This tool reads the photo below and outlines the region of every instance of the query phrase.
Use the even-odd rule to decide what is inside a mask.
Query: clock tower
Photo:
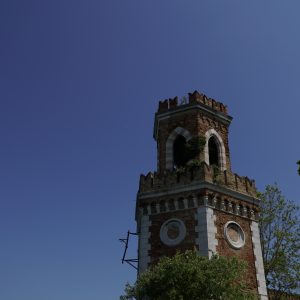
[[[247,288],[254,291],[263,299],[267,299],[267,293],[262,256],[258,223],[259,203],[254,180],[238,175],[231,170],[230,154],[228,140],[228,132],[232,118],[229,114],[225,105],[196,91],[189,94],[188,100],[179,104],[177,97],[159,102],[158,110],[155,115],[153,136],[157,144],[157,171],[140,176],[139,188],[137,196],[136,211],[137,230],[139,234],[138,253],[138,273],[144,271],[161,257],[174,255],[178,251],[182,251],[196,249],[199,255],[210,257],[214,253],[224,256],[235,256],[246,261],[248,270],[247,275]]]

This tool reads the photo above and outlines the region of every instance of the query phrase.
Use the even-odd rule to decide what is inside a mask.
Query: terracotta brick
[[[178,251],[182,251],[195,249],[200,251],[201,241],[205,241],[214,248],[219,255],[230,257],[234,255],[247,263],[247,273],[245,279],[247,283],[247,289],[258,292],[258,280],[256,274],[255,256],[254,252],[251,229],[259,213],[259,201],[256,197],[257,193],[254,180],[236,174],[231,170],[230,155],[228,140],[229,126],[232,118],[229,116],[225,105],[195,91],[189,95],[189,102],[179,106],[177,98],[161,101],[155,117],[155,131],[154,135],[157,142],[157,161],[158,168],[157,172],[150,172],[146,175],[141,175],[140,180],[136,206],[136,216],[138,232],[141,228],[142,216],[146,215],[149,220],[143,228],[144,237],[146,229],[146,240],[147,244],[143,253],[138,254],[142,257],[146,257],[151,265],[164,256],[172,256]],[[213,129],[217,132],[224,144],[226,156],[226,169],[218,174],[214,174],[213,168],[204,161],[204,152],[200,153],[197,158],[201,163],[199,167],[191,170],[187,169],[181,173],[166,169],[166,144],[169,137],[176,127],[181,127],[193,136],[204,136],[208,130]],[[186,236],[177,246],[167,246],[160,240],[160,231],[164,222],[173,218],[181,220],[186,228]],[[224,235],[224,225],[230,221],[236,222],[242,229],[245,235],[245,244],[238,250],[229,244]]]

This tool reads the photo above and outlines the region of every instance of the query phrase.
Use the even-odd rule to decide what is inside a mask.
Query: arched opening
[[[174,145],[175,140],[181,136],[180,139],[182,140],[181,144],[184,144],[184,142],[188,142],[192,137],[192,136],[189,131],[181,127],[176,127],[170,134],[166,142],[166,157],[165,155],[166,164],[165,166],[166,170],[174,170],[174,168],[178,167],[178,158],[174,159]],[[185,155],[178,155],[179,152],[184,152],[182,151],[177,151],[176,157],[181,157]],[[183,166],[187,163],[183,160],[185,159],[179,159],[179,163],[181,160],[183,164]],[[177,141],[176,145],[181,143]],[[185,141],[182,141],[184,137]],[[175,162],[175,160],[177,162],[177,166]],[[183,148],[182,146],[178,148]]]
[[[209,163],[210,165],[214,165],[219,166],[219,151],[217,143],[213,135],[209,140],[208,142],[209,154]]]
[[[181,167],[185,165],[185,156],[184,158],[185,150],[186,140],[182,135],[178,135],[174,142],[173,147],[174,163],[174,167]]]
[[[207,142],[205,146],[205,150],[204,153],[205,157],[205,161],[207,165],[217,165],[220,171],[222,171],[226,170],[226,152],[224,144],[222,138],[215,129],[209,129],[205,134],[206,140]]]

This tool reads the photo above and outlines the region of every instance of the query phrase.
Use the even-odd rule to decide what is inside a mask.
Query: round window
[[[175,246],[182,242],[186,235],[186,228],[184,224],[181,220],[177,219],[170,219],[163,223],[161,227],[160,232],[160,238],[162,242],[166,245],[171,246]]]
[[[224,234],[227,241],[230,245],[231,246],[236,249],[239,249],[243,247],[245,243],[245,235],[242,229],[238,223],[231,221],[229,222],[227,222],[224,227]]]

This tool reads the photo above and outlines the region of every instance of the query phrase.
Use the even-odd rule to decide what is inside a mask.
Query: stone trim
[[[166,143],[166,169],[169,170],[173,170],[174,165],[173,150],[173,146],[174,142],[178,135],[183,135],[181,136],[185,137],[186,141],[190,140],[192,137],[192,136],[189,131],[181,127],[176,127],[169,136]]]
[[[212,197],[213,193],[208,196],[198,197],[200,196],[196,194],[191,194],[183,198],[180,194],[178,197],[172,197],[157,201],[156,200],[150,201],[144,204],[140,204],[140,208],[139,211],[140,215],[150,216],[152,215],[161,214],[183,210],[199,208],[205,206],[207,206],[218,211],[223,211],[230,215],[239,216],[245,219],[252,220],[257,220],[259,216],[259,211],[251,207],[246,204],[241,204],[238,200],[234,199],[227,198],[226,196],[221,196],[215,195]],[[161,210],[162,202],[164,207],[169,209]],[[158,202],[161,205],[157,205]],[[181,205],[178,203],[181,202]],[[155,207],[155,210],[152,208]]]
[[[182,242],[185,239],[186,235],[186,227],[183,221],[177,218],[171,218],[164,222],[160,230],[160,238],[163,243],[168,246],[176,246]],[[179,229],[179,233],[177,237],[175,238],[170,238],[168,235],[168,224],[171,224],[169,223],[173,223],[177,224],[177,228]]]
[[[145,271],[148,267],[148,265],[150,262],[149,250],[151,249],[151,244],[150,246],[149,240],[151,233],[149,229],[151,225],[151,221],[149,220],[149,216],[145,215],[142,215],[140,221],[139,243],[138,258],[138,274],[140,274]]]
[[[257,280],[258,288],[258,293],[260,297],[260,299],[264,300],[268,299],[268,297],[266,285],[266,281],[264,271],[264,267],[262,253],[260,240],[260,236],[258,222],[252,221],[251,224],[252,238],[253,248],[255,259],[256,276]]]
[[[209,152],[208,145],[209,139],[214,136],[218,145],[218,149],[220,166],[220,170],[222,171],[226,170],[226,153],[224,144],[222,139],[215,129],[209,129],[205,134],[206,142],[204,150],[205,160],[206,164],[209,165]]]
[[[161,210],[159,204],[158,206],[156,201],[152,202],[140,210],[141,215],[149,216],[153,215],[166,213],[195,208],[201,207],[206,205],[219,211],[224,211],[230,215],[239,216],[246,219],[256,220],[258,213],[255,214],[253,209],[252,209],[247,206],[243,205],[239,205],[239,209],[234,210],[230,209],[233,205],[238,206],[234,204],[236,203],[226,200],[228,205],[225,205],[224,199],[217,200],[216,198],[205,201],[199,198],[196,204],[194,200],[194,206],[189,206],[186,198],[183,199],[183,206],[180,208],[177,201],[183,197],[179,197],[178,199],[172,199],[174,198],[164,200],[159,203],[164,202],[166,208],[168,206],[169,202],[174,200],[174,208],[175,209]],[[151,207],[155,207],[155,212]]]
[[[235,249],[240,249],[245,246],[245,241],[246,239],[245,234],[242,228],[237,222],[233,221],[229,221],[225,224],[224,229],[224,235],[226,240],[231,247]],[[230,235],[229,234],[228,229],[230,226],[234,226],[239,236],[237,241],[231,239]]]
[[[198,221],[198,225],[195,227],[195,231],[198,233],[198,239],[197,237],[195,243],[198,247],[198,251],[199,255],[204,256],[211,257],[216,251],[216,247],[218,244],[218,240],[216,239],[217,229],[215,224],[216,218],[213,212],[213,209],[207,206],[202,206],[197,209],[197,213],[194,218]]]

